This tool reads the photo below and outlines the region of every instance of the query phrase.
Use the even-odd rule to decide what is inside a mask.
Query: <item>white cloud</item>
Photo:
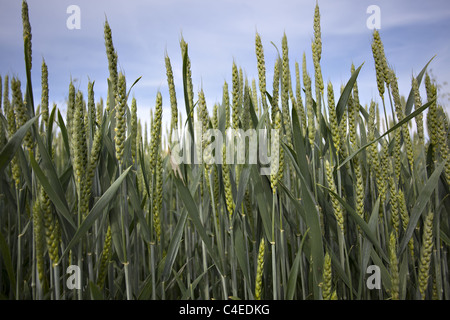
[[[225,79],[231,85],[231,69],[233,58],[244,70],[249,78],[256,77],[256,59],[254,49],[254,37],[257,29],[262,38],[265,52],[268,88],[271,88],[273,64],[277,53],[271,42],[275,43],[280,50],[283,31],[287,33],[291,66],[297,61],[301,64],[302,54],[306,52],[309,70],[312,75],[311,44],[315,1],[282,0],[276,1],[225,0],[207,1],[202,0],[128,1],[49,0],[45,1],[29,0],[30,14],[33,36],[33,83],[39,100],[40,67],[41,57],[45,58],[49,68],[51,101],[64,101],[70,76],[80,79],[83,91],[87,86],[88,77],[96,82],[96,97],[105,97],[108,70],[103,37],[103,24],[106,15],[111,26],[114,44],[118,53],[120,66],[125,72],[130,85],[138,76],[143,77],[133,90],[143,115],[148,120],[149,108],[154,108],[154,98],[158,89],[162,92],[165,106],[169,104],[163,54],[166,50],[171,58],[180,110],[184,112],[181,70],[182,65],[179,41],[182,33],[189,46],[195,93],[203,86],[209,107],[222,98],[222,86]],[[433,55],[438,54],[432,65],[438,79],[448,80],[450,76],[450,52],[447,35],[439,26],[449,26],[450,9],[446,0],[429,2],[423,1],[378,1],[320,0],[320,5],[323,43],[322,66],[325,81],[332,80],[335,86],[345,83],[350,75],[350,65],[353,61],[356,66],[365,62],[358,81],[362,98],[367,104],[372,97],[377,98],[373,60],[370,47],[371,31],[366,28],[367,6],[375,4],[381,7],[382,34],[389,60],[398,72],[401,94],[408,95],[411,72],[417,73]],[[15,72],[24,80],[20,1],[5,1],[0,12],[0,75]],[[66,29],[66,7],[71,4],[78,4],[81,10],[81,30]],[[429,34],[413,32],[418,26]]]

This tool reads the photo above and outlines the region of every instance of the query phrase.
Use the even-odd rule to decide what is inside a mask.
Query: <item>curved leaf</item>
[[[18,129],[3,148],[0,153],[0,172],[4,170],[16,153],[21,144],[23,139],[30,128],[33,124],[40,116],[35,116]]]
[[[358,75],[364,63],[363,63],[353,72],[342,93],[336,106],[336,112],[338,123],[339,124],[341,120],[348,102],[348,100],[352,91]]]
[[[104,209],[110,204],[123,181],[129,172],[131,168],[131,166],[124,171],[95,204],[83,222],[82,222],[77,231],[67,246],[59,261],[64,257],[67,253],[86,233],[98,217],[102,214]]]

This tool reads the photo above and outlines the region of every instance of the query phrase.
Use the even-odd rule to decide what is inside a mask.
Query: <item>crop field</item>
[[[304,58],[290,70],[287,35],[281,35],[277,61],[265,61],[262,34],[255,33],[254,49],[258,78],[246,79],[245,67],[228,60],[231,82],[223,82],[223,100],[209,106],[202,88],[194,93],[188,43],[181,37],[178,57],[165,56],[167,84],[171,119],[162,119],[162,93],[157,91],[148,130],[137,116],[138,101],[131,94],[141,79],[128,79],[118,68],[111,27],[104,19],[105,66],[110,77],[89,82],[86,88],[67,83],[67,105],[49,105],[48,69],[44,58],[40,61],[32,54],[32,29],[26,0],[22,5],[25,80],[8,74],[0,74],[0,299],[11,300],[135,300],[230,300],[450,300],[449,250],[450,246],[450,151],[449,118],[438,99],[439,87],[428,71],[431,61],[410,78],[410,92],[399,92],[398,81],[378,31],[374,29],[371,44],[374,59],[362,65],[349,65],[347,81],[339,88],[323,81],[321,68],[322,46],[319,5],[315,7],[311,41],[312,62]],[[359,101],[358,74],[368,64],[376,70],[373,86],[380,96],[370,101]],[[182,60],[182,86],[175,87],[171,58]],[[108,82],[108,93],[104,100],[95,94],[95,83]],[[31,72],[41,74],[41,83],[31,83]],[[42,90],[40,100],[33,98],[33,88]],[[307,73],[307,63],[314,67],[314,74]],[[178,91],[185,98],[176,100]]]

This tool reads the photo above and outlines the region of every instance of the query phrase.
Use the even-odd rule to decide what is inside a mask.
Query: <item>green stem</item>
[[[246,215],[244,211],[244,207],[242,203],[242,223],[243,227],[244,239],[245,252],[247,261],[251,262],[250,261],[249,251],[247,242],[248,236],[246,224],[246,219],[245,221]],[[253,295],[251,288],[251,287],[252,286],[247,283],[247,279],[248,278],[244,277],[244,284],[246,289],[245,292],[246,296],[246,300],[248,299],[247,294]],[[249,265],[248,263],[247,266],[247,270],[244,271],[248,274],[250,274]]]
[[[154,246],[155,246],[154,242],[149,244],[150,248],[150,266],[152,277],[152,300],[156,300],[156,288],[155,290],[156,284],[155,263]]]
[[[236,297],[237,297],[237,279],[236,274],[237,270],[235,260],[234,234],[232,225],[232,221],[230,221],[229,233],[230,235],[230,249],[231,267],[232,287],[232,295]]]
[[[277,281],[276,262],[276,257],[275,246],[275,242],[271,242],[272,254],[272,265],[273,283],[273,300],[277,300],[278,299],[277,290]]]
[[[37,280],[38,276],[36,276],[37,272],[36,253],[36,242],[33,240],[35,239],[34,234],[34,229],[32,232],[32,259],[32,281],[31,285],[32,289],[32,294],[33,300],[37,300]],[[2,270],[2,261],[0,258],[0,270]],[[0,287],[2,287],[2,281],[0,277]],[[0,226],[1,224],[1,219],[0,221]]]
[[[127,300],[131,300],[132,296],[131,283],[129,273],[129,264],[127,252],[129,245],[128,222],[126,208],[127,210],[126,191],[125,187],[126,179],[120,187],[121,191],[120,204],[121,226],[123,248],[124,260],[122,263],[124,267],[125,277],[126,292]],[[122,164],[119,164],[119,177],[123,171]]]
[[[314,196],[316,203],[317,201],[317,183],[316,176],[315,159],[315,149],[314,145],[315,144],[311,145],[312,151],[312,166],[313,174],[314,192]]]
[[[21,259],[22,255],[22,239],[21,228],[22,230],[21,223],[20,204],[19,193],[19,189],[17,185],[16,187],[16,193],[17,215],[17,229],[18,239],[17,246],[18,250],[17,255],[16,278],[16,300],[20,300],[20,291],[21,275],[22,263]]]
[[[59,270],[59,266],[60,265],[57,264],[53,265],[54,278],[55,296],[55,300],[59,300],[60,294]]]
[[[345,243],[344,235],[342,231],[342,230],[339,229],[338,232],[338,238],[339,250],[341,266],[345,273],[346,268],[345,261],[345,247],[344,249]],[[346,291],[344,286],[343,291],[343,297],[345,300],[346,296]]]
[[[126,286],[126,292],[127,300],[131,300],[132,299],[131,286],[129,274],[129,263],[128,261],[124,263],[125,282]]]
[[[277,271],[276,262],[275,241],[275,208],[276,196],[276,192],[273,192],[272,211],[272,239],[271,243],[272,263],[272,272],[273,278],[272,276],[273,284],[273,300],[277,300],[278,299],[277,290]]]
[[[207,264],[206,247],[204,241],[202,241],[202,262],[203,270],[205,274],[204,291],[205,296],[205,300],[209,300],[209,285],[207,271],[208,269]],[[203,211],[202,200],[200,203],[200,218],[202,225],[203,223],[204,218],[203,215]]]
[[[223,292],[224,299],[228,299],[228,294],[227,289],[225,276],[223,275],[221,275],[221,279]]]

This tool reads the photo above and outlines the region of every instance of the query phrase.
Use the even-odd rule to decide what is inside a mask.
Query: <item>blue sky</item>
[[[32,74],[36,104],[40,101],[40,66],[44,57],[49,69],[50,102],[55,102],[63,112],[70,78],[75,79],[78,87],[86,93],[88,80],[94,80],[96,101],[102,96],[106,102],[106,82],[108,67],[104,45],[103,27],[106,16],[112,29],[114,45],[118,54],[119,68],[126,74],[128,86],[141,75],[142,78],[132,91],[137,100],[139,116],[143,121],[149,121],[149,110],[154,107],[157,90],[161,91],[165,110],[163,116],[167,122],[170,117],[168,91],[164,62],[165,51],[171,58],[180,110],[184,110],[182,91],[180,39],[182,35],[188,44],[195,91],[204,90],[209,108],[221,101],[223,81],[231,82],[231,70],[233,61],[243,69],[250,82],[257,74],[254,42],[256,30],[260,35],[264,45],[268,85],[272,82],[273,66],[277,52],[271,41],[280,49],[283,32],[287,34],[291,71],[296,61],[301,64],[303,52],[306,53],[309,72],[313,75],[311,49],[315,0],[279,0],[275,1],[225,0],[172,0],[156,1],[132,0],[128,1],[108,0],[28,0],[32,30],[33,67]],[[349,79],[352,62],[357,67],[364,63],[358,81],[361,104],[368,104],[372,98],[379,100],[375,78],[374,64],[371,51],[372,30],[367,28],[366,21],[370,15],[366,12],[368,5],[379,5],[381,12],[381,34],[389,64],[393,67],[397,75],[401,94],[408,96],[412,74],[416,75],[431,58],[436,55],[430,66],[439,83],[443,84],[450,79],[450,2],[446,0],[398,0],[394,1],[382,0],[320,0],[323,51],[321,60],[324,82],[332,81],[336,90]],[[0,0],[0,75],[18,76],[25,85],[21,16],[21,0]],[[66,12],[68,5],[80,6],[81,29],[68,30],[66,22],[70,15]],[[441,98],[441,101],[449,113],[449,102]],[[444,92],[450,92],[449,86],[443,85]]]

